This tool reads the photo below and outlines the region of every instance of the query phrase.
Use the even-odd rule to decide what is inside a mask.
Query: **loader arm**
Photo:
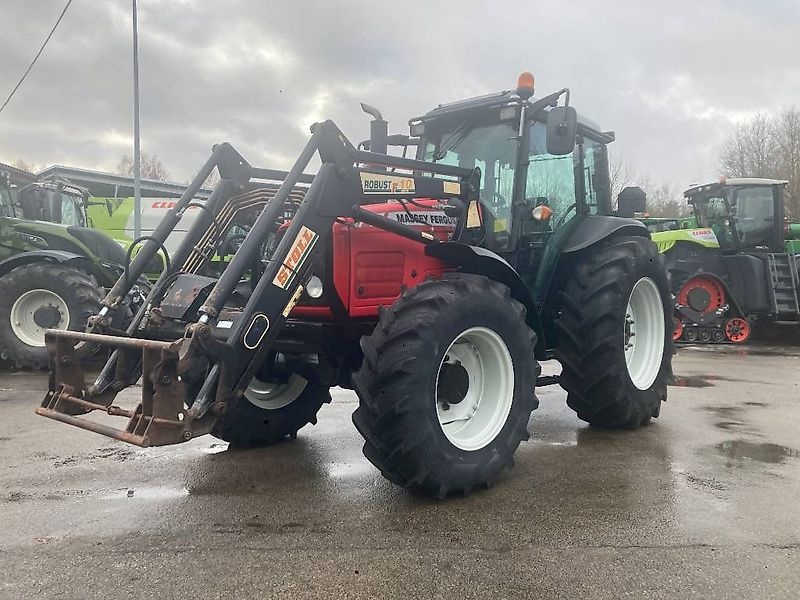
[[[303,290],[314,250],[324,246],[336,219],[351,218],[425,244],[440,243],[436,236],[362,209],[361,205],[401,198],[457,199],[455,208],[467,206],[475,198],[480,172],[473,170],[356,150],[334,123],[328,120],[313,126],[311,139],[288,174],[251,167],[228,143],[216,146],[212,155],[106,297],[100,313],[90,319],[86,333],[47,331],[47,341],[53,371],[48,392],[37,414],[141,446],[181,443],[212,430],[216,418],[240,400],[253,374],[272,347]],[[215,166],[223,177],[174,255],[171,265],[162,273],[124,335],[110,335],[109,322],[124,298],[190,205],[197,190]],[[160,325],[169,306],[161,303],[168,294],[173,304],[194,305],[207,285],[200,285],[199,268],[210,257],[238,210],[264,206],[235,255],[180,335],[167,340]],[[229,301],[290,202],[299,202],[286,231],[243,307],[230,308]],[[113,349],[97,379],[90,384],[86,380],[82,360],[98,345]],[[133,411],[113,405],[117,394],[142,376],[142,400]],[[97,411],[129,419],[124,430],[79,415]],[[323,162],[316,176],[304,175],[304,170],[317,152]],[[267,185],[258,179],[283,177],[279,186]]]

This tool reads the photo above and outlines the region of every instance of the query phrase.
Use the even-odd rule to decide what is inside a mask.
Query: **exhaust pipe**
[[[388,142],[388,121],[384,120],[378,109],[362,102],[361,107],[363,111],[373,117],[373,119],[370,124],[370,151],[382,154],[387,154]]]

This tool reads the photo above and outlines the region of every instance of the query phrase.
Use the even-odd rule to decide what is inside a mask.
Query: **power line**
[[[0,113],[4,110],[31,70],[43,51],[58,26],[63,18],[72,1],[73,0],[67,0],[66,4],[54,25],[47,36],[39,50],[26,70],[3,104],[0,108]]]

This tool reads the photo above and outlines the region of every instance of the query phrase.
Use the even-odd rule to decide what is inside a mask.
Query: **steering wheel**
[[[555,229],[562,225],[573,210],[577,209],[577,203],[574,203],[569,206],[565,212],[560,218],[555,225],[554,228]]]

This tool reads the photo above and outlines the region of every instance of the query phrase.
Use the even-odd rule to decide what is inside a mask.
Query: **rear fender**
[[[4,276],[12,270],[21,266],[43,262],[50,262],[70,265],[92,274],[97,277],[96,269],[92,261],[81,255],[65,251],[55,250],[37,250],[18,254],[0,262],[0,277]]]
[[[430,244],[425,247],[426,255],[436,258],[457,267],[459,271],[485,276],[509,287],[512,296],[526,307],[526,322],[533,329],[537,336],[537,343],[535,349],[535,355],[538,360],[547,360],[546,345],[541,320],[533,299],[528,289],[515,269],[503,258],[491,251],[481,247],[468,245],[456,242],[445,242],[437,244]]]
[[[577,252],[585,249],[612,236],[623,235],[650,237],[645,225],[637,220],[625,218],[601,215],[586,215],[568,235],[562,252],[566,254]]]

